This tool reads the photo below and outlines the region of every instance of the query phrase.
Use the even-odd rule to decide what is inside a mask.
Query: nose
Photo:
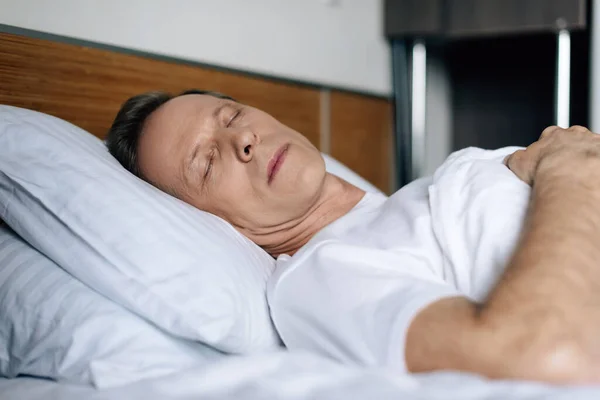
[[[233,135],[234,146],[237,156],[241,162],[250,162],[253,158],[256,146],[260,141],[258,137],[250,130],[246,129],[243,131]]]

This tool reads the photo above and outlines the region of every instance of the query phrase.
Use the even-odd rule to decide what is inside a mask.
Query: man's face
[[[155,111],[146,121],[138,145],[139,166],[143,175],[156,186],[173,192],[181,199],[198,208],[219,216],[231,223],[248,236],[253,237],[302,219],[308,210],[318,199],[326,174],[324,162],[319,151],[303,136],[260,110],[235,102],[206,95],[186,95],[172,99]]]

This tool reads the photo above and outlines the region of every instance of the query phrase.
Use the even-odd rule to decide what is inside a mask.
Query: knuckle
[[[514,155],[517,159],[523,157],[525,155],[526,151],[525,149],[520,149],[513,153],[513,157]]]
[[[562,128],[559,127],[554,125],[546,128],[545,128],[540,137],[542,139],[550,136],[554,134]]]
[[[521,168],[521,164],[523,163],[523,159],[525,155],[525,151],[523,150],[518,150],[507,157],[506,164],[511,170],[517,170]]]
[[[574,134],[579,136],[583,136],[588,135],[591,133],[585,126],[578,125],[574,125],[568,129],[571,134]]]
[[[512,161],[516,160],[523,151],[524,150],[517,150],[508,156],[508,159]]]
[[[586,127],[578,125],[574,125],[570,127],[569,130],[576,133],[588,133],[589,131]]]

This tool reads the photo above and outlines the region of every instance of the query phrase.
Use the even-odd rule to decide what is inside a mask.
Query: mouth
[[[268,182],[269,186],[280,169],[284,162],[289,148],[289,144],[285,144],[280,147],[270,160],[267,167]]]

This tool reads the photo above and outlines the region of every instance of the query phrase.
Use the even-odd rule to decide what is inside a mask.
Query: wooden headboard
[[[162,90],[174,93],[190,88],[220,91],[242,102],[264,110],[304,135],[321,150],[332,155],[385,191],[391,191],[392,152],[391,105],[388,99],[269,78],[205,66],[184,61],[148,55],[134,54],[130,51],[106,46],[69,43],[65,40],[42,38],[37,35],[4,33],[0,32],[0,103],[36,110],[67,120],[101,138],[105,136],[121,104],[131,96],[152,90]]]
[[[268,111],[283,122],[292,126],[310,138],[317,145],[319,141],[319,123],[317,113],[306,112],[319,107],[319,93],[311,88],[228,72],[95,48],[5,33],[0,33],[0,103],[33,109],[59,117],[75,124],[99,137],[104,136],[122,103],[131,96],[152,90],[163,90],[176,93],[188,88],[208,89],[225,93],[243,102]]]

